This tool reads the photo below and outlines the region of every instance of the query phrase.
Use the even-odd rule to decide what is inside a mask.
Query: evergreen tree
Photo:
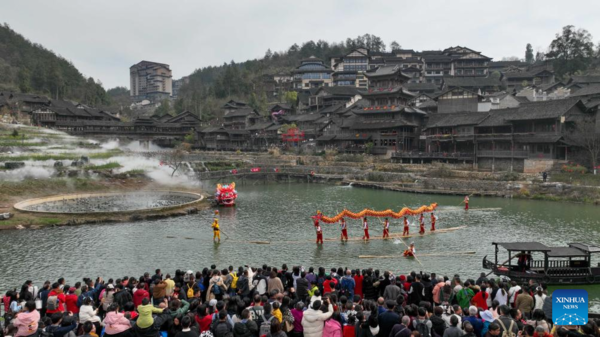
[[[529,42],[526,46],[525,58],[525,62],[529,63],[530,64],[534,62],[534,57],[532,45]]]

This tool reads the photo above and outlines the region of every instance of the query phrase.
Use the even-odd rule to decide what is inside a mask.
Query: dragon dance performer
[[[316,229],[317,238],[316,241],[317,244],[323,244],[323,233],[322,228],[320,224],[317,224]]]
[[[403,220],[404,226],[403,234],[401,235],[405,236],[409,235],[409,225],[406,215]]]
[[[431,216],[431,231],[435,231],[435,226],[437,218],[432,211]]]
[[[214,218],[214,220],[211,226],[213,230],[213,241],[215,241],[217,239],[220,244],[220,230],[219,223],[217,218]]]
[[[409,248],[404,251],[403,255],[406,257],[414,257],[416,252],[414,244],[414,242],[411,242]]]
[[[364,234],[362,239],[366,241],[368,241],[370,238],[368,228],[368,224],[366,216],[363,220],[363,226]]]
[[[389,222],[388,218],[385,218],[384,225],[383,234],[383,238],[389,238]]]
[[[344,241],[344,239],[347,243],[348,239],[347,226],[346,222],[344,218],[343,217],[340,221],[341,233],[341,241]]]
[[[423,235],[425,232],[425,228],[424,217],[423,213],[420,214],[419,223],[420,223],[419,234]]]
[[[313,216],[314,221],[314,225],[315,227],[319,226],[319,221],[322,216],[322,215],[321,211],[317,210],[317,212],[316,216]]]

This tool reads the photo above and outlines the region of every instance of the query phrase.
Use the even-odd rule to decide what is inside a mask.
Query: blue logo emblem
[[[555,290],[552,294],[552,320],[555,325],[585,325],[588,321],[588,295],[587,291],[579,289],[563,289],[559,290]]]

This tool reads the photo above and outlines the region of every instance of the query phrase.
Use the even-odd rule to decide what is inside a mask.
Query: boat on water
[[[549,285],[565,285],[596,284],[600,283],[600,262],[596,266],[592,265],[592,254],[600,253],[600,246],[583,243],[569,243],[567,247],[550,247],[538,242],[522,242],[500,243],[494,242],[495,250],[495,257],[493,261],[488,260],[487,255],[482,259],[483,268],[491,270],[495,275],[507,277],[518,282],[526,282],[531,279]],[[499,263],[499,257],[500,247],[508,252],[508,260]]]

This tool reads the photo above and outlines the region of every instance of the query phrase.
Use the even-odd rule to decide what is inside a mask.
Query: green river
[[[222,268],[231,265],[291,265],[364,268],[371,267],[405,273],[421,270],[451,276],[459,273],[463,279],[476,278],[482,270],[481,261],[485,255],[493,256],[492,242],[519,241],[538,241],[548,245],[564,245],[570,242],[600,243],[600,207],[579,204],[494,198],[471,197],[471,211],[465,212],[461,205],[462,197],[405,193],[319,184],[279,183],[264,184],[258,181],[237,186],[239,196],[236,208],[221,208],[222,243],[213,245],[210,226],[213,216],[212,209],[193,215],[163,220],[112,224],[101,224],[28,230],[1,231],[0,260],[1,269],[0,290],[19,286],[28,278],[39,284],[47,279],[54,281],[63,275],[71,285],[82,278],[136,276],[160,268],[166,272],[182,269],[200,270],[213,263]],[[399,255],[406,247],[398,240],[373,240],[369,242],[326,242],[322,247],[314,244],[315,234],[310,217],[319,209],[326,215],[333,215],[345,208],[356,212],[366,208],[380,210],[427,205],[434,202],[439,203],[437,229],[468,226],[459,230],[414,238],[418,254],[435,253],[442,256],[421,256],[422,267],[415,259],[358,259],[359,255]],[[600,286],[587,286],[593,312],[600,312]],[[362,236],[360,220],[348,220],[350,238]],[[324,238],[339,238],[339,226],[324,224]],[[372,218],[370,224],[371,236],[381,235],[381,225]],[[391,233],[402,232],[401,220],[394,220],[391,227]],[[476,251],[473,255],[452,255],[461,251]],[[269,241],[269,244],[256,244],[248,241]],[[212,185],[206,184],[207,190],[213,190]],[[411,233],[418,231],[413,225]],[[598,263],[598,256],[592,263]]]

